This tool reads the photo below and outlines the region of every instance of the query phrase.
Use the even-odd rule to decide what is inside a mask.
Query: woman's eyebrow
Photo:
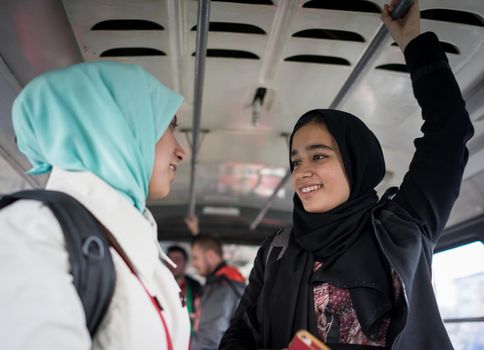
[[[324,144],[312,144],[307,146],[304,148],[308,151],[317,150],[329,150],[333,151],[335,150],[331,147]],[[293,149],[291,152],[291,157],[296,155],[300,152],[296,149]]]
[[[306,146],[306,150],[314,150],[318,149],[329,150],[333,151],[335,150],[331,147],[327,145],[323,144],[314,144]]]

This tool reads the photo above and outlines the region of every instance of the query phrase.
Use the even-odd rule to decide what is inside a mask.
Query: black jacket
[[[397,273],[402,283],[404,297],[402,305],[395,305],[392,320],[395,338],[391,349],[438,350],[453,349],[438,310],[431,282],[431,268],[433,249],[446,223],[453,205],[458,195],[463,172],[468,156],[465,144],[474,132],[460,91],[436,36],[432,33],[424,33],[409,43],[405,51],[405,58],[412,81],[414,93],[422,110],[424,122],[422,129],[424,136],[415,140],[416,152],[399,190],[393,198],[375,207],[372,212],[372,226],[380,247],[389,264]],[[261,317],[278,317],[278,315],[260,315],[260,303],[264,296],[285,291],[273,291],[269,285],[264,285],[265,255],[273,238],[269,237],[258,252],[249,280],[249,284],[228,329],[221,342],[220,349],[242,349],[271,348],[274,344],[261,344]],[[264,338],[273,340],[277,333]]]

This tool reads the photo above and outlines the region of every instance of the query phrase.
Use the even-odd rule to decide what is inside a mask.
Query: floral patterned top
[[[313,290],[314,294],[314,304],[316,315],[318,334],[323,342],[329,342],[351,344],[376,346],[383,347],[387,346],[386,341],[387,332],[391,321],[390,316],[386,317],[383,321],[379,332],[375,339],[371,340],[366,337],[362,330],[352,303],[349,290],[336,287],[328,283],[321,283],[314,286]],[[401,292],[401,285],[398,277],[393,272],[393,283],[395,294],[395,300],[397,300]],[[313,272],[318,270],[324,264],[320,261],[315,261],[313,265]]]

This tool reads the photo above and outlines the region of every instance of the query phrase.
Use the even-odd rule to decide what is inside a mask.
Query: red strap
[[[162,313],[162,308],[159,302],[155,297],[151,295],[139,277],[135,274],[140,283],[149,297],[154,307],[156,308],[162,322],[166,336],[168,350],[173,350],[173,347],[170,334],[165,320]]]
[[[116,251],[120,256],[126,264],[132,273],[138,280],[147,294],[161,319],[165,333],[167,342],[167,350],[173,350],[173,347],[170,334],[165,320],[162,313],[163,310],[159,302],[155,297],[150,294],[146,287],[143,283],[139,276],[138,276],[134,267],[130,260],[122,248],[114,237],[109,231],[105,230],[109,241],[111,245]]]

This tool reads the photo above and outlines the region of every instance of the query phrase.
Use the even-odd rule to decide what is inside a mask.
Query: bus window
[[[433,261],[433,285],[440,311],[452,342],[456,350],[479,349],[484,349],[484,244],[480,242],[474,242],[469,244],[435,254]]]

